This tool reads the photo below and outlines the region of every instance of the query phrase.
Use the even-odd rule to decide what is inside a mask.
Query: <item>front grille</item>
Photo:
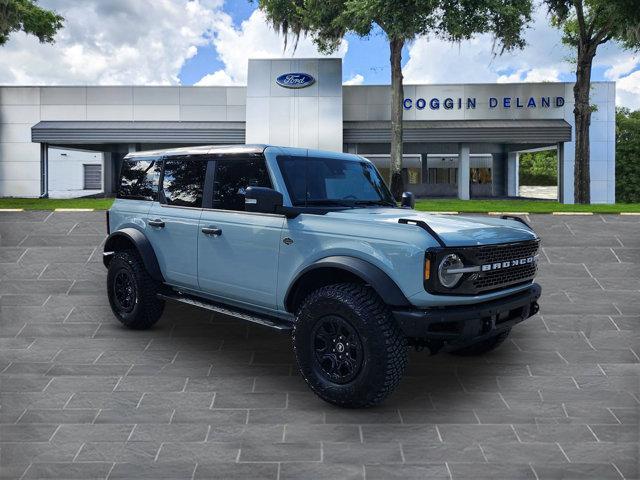
[[[524,259],[536,256],[539,248],[538,240],[508,244],[482,246],[465,249],[466,256],[476,265],[483,265]],[[475,275],[470,275],[465,283],[477,292],[498,289],[530,280],[535,276],[538,265],[534,262],[526,264],[479,273]]]
[[[530,257],[535,255],[538,250],[538,244],[537,240],[532,242],[527,242],[511,244],[497,245],[479,247],[475,247],[475,251],[473,255],[479,264],[484,264]]]
[[[510,269],[492,271],[483,273],[475,280],[473,280],[473,286],[479,291],[497,288],[508,285],[519,283],[530,279],[534,277],[537,269],[535,264],[528,264],[509,268]]]
[[[456,253],[461,257],[465,266],[484,266],[491,265],[536,257],[538,253],[539,245],[539,240],[504,244],[467,247],[435,249],[432,254],[432,268],[431,281],[424,284],[428,291],[439,294],[472,295],[494,291],[530,281],[534,278],[537,271],[537,264],[534,262],[483,271],[466,273],[463,277],[458,286],[452,289],[447,289],[441,286],[437,280],[437,267],[442,259],[449,253]]]

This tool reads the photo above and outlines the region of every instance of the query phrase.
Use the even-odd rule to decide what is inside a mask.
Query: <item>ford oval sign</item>
[[[279,85],[285,88],[291,88],[295,89],[307,87],[315,83],[315,79],[311,75],[304,73],[287,73],[277,77],[276,82]]]

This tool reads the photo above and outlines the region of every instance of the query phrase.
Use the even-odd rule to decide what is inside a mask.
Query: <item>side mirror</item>
[[[279,213],[283,205],[283,195],[279,192],[271,188],[250,186],[245,190],[245,210],[248,212],[271,213]]]
[[[408,208],[413,209],[415,206],[415,199],[412,192],[403,192],[401,200],[401,207],[404,208]]]

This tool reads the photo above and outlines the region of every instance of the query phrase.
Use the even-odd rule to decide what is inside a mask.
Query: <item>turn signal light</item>
[[[424,280],[428,281],[430,279],[431,263],[430,258],[427,256],[425,259],[424,276]]]

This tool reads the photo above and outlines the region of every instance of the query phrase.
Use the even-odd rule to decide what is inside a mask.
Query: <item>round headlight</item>
[[[441,285],[447,288],[452,288],[456,286],[462,277],[464,273],[452,273],[449,271],[464,268],[464,265],[461,259],[455,254],[449,254],[443,258],[438,268],[438,275]]]

